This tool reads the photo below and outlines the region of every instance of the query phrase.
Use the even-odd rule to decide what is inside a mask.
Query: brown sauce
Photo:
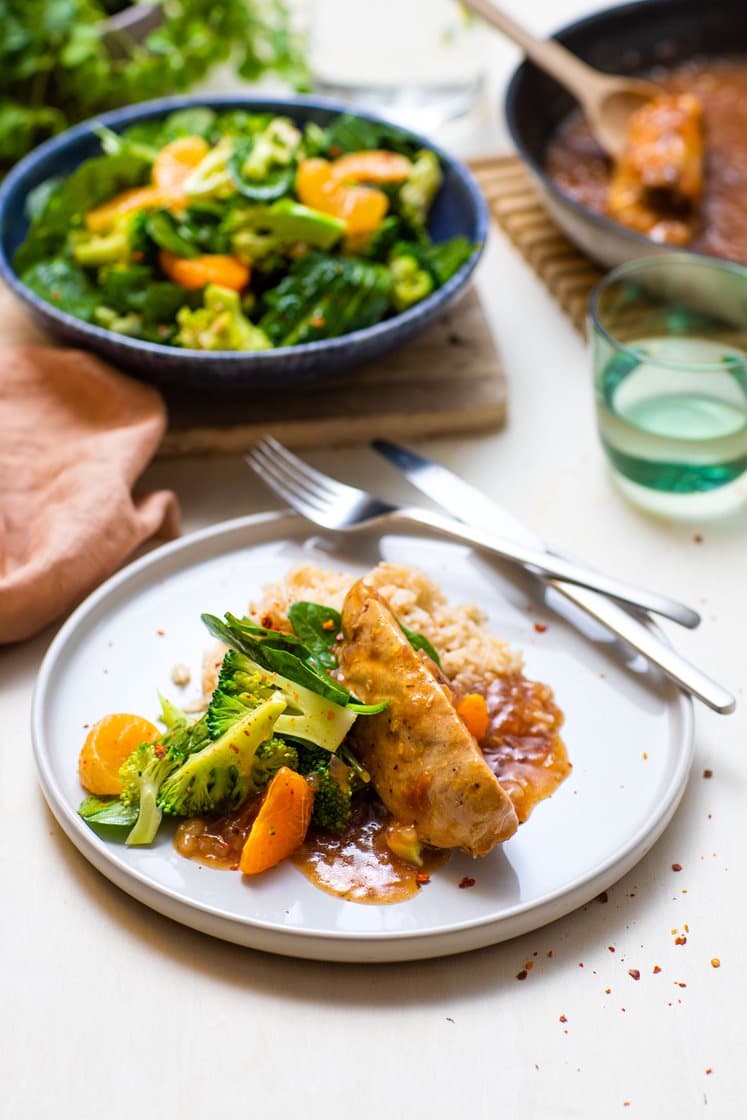
[[[513,803],[520,823],[524,822],[540,801],[550,796],[572,770],[565,746],[559,734],[564,716],[554,701],[552,690],[546,684],[529,680],[519,673],[492,681],[481,691],[486,700],[490,720],[487,733],[479,742],[485,758]]]
[[[695,231],[688,247],[712,255],[747,263],[747,57],[716,59],[696,59],[673,68],[657,68],[648,75],[664,89],[674,92],[690,92],[700,99],[704,108],[706,161],[703,198],[695,223]],[[611,169],[610,162],[594,139],[583,116],[578,112],[570,115],[562,124],[548,147],[546,165],[550,177],[564,193],[595,212],[605,214]]]
[[[421,868],[407,863],[391,853],[386,842],[386,831],[389,820],[381,805],[369,802],[360,806],[348,828],[341,835],[319,832],[311,835],[292,859],[295,866],[316,886],[326,892],[350,901],[373,904],[401,902],[414,896],[429,877],[430,873],[448,861],[450,852],[424,848]]]
[[[487,683],[481,691],[486,700],[490,721],[487,733],[480,741],[480,749],[514,804],[520,822],[525,821],[537,803],[550,796],[572,769],[559,732],[564,719],[549,687],[516,674]],[[447,862],[450,852],[424,847],[420,868],[393,855],[386,843],[386,831],[392,820],[376,797],[361,797],[348,827],[340,835],[312,828],[300,850],[291,858],[294,865],[319,889],[352,902],[375,904],[398,903],[414,896],[433,872]],[[255,796],[235,812],[216,818],[194,818],[179,823],[174,843],[181,855],[214,868],[237,870],[241,852],[262,799]],[[455,704],[462,698],[455,693]]]

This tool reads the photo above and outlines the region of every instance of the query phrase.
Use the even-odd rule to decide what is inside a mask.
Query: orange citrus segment
[[[275,866],[294,852],[304,840],[310,822],[313,806],[314,794],[305,777],[286,767],[281,767],[273,777],[267,789],[264,800],[243,847],[239,867],[244,874],[253,875]]]
[[[209,284],[213,284],[236,291],[242,291],[248,284],[251,277],[251,268],[236,258],[226,254],[208,254],[192,258],[180,257],[166,250],[160,250],[159,255],[159,263],[165,274],[175,283],[187,289],[196,290]]]
[[[151,742],[160,737],[159,728],[140,716],[125,713],[113,713],[102,718],[90,728],[80,753],[78,767],[81,784],[91,793],[101,796],[120,794],[121,788],[118,773],[121,766],[133,751],[144,742]]]
[[[177,192],[183,185],[191,173],[207,154],[210,147],[203,138],[198,136],[189,136],[172,141],[160,150],[154,162],[152,170],[152,181],[154,186],[171,193]]]
[[[298,169],[296,181],[296,192],[300,201],[305,205],[345,220],[348,234],[359,234],[371,232],[376,229],[386,214],[388,207],[388,198],[380,189],[364,186],[352,186],[335,180],[331,171],[335,165],[321,158],[312,158],[301,163]]]
[[[379,150],[367,150],[345,154],[331,164],[331,178],[336,182],[369,183],[397,183],[407,179],[412,169],[411,161],[404,156],[394,152]]]

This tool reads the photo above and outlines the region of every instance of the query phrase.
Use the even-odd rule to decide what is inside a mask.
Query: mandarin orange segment
[[[175,283],[189,290],[198,290],[209,284],[213,284],[239,292],[249,284],[251,273],[250,267],[232,256],[224,254],[207,254],[192,258],[180,257],[166,250],[160,250],[159,255],[159,263],[165,274]]]
[[[335,180],[333,173],[334,164],[319,157],[302,161],[298,169],[296,181],[296,192],[300,201],[305,205],[342,219],[346,222],[348,234],[359,234],[371,232],[376,229],[388,210],[388,197],[380,190],[365,186],[350,186]]]
[[[412,169],[411,161],[407,157],[394,152],[379,150],[367,150],[345,154],[331,164],[331,177],[335,182],[370,183],[393,183],[402,182],[407,179]]]
[[[85,217],[85,226],[91,233],[104,233],[111,229],[117,220],[122,217],[140,210],[160,209],[175,201],[169,193],[154,186],[146,186],[127,190],[88,212]]]
[[[118,774],[121,766],[133,751],[144,742],[154,742],[161,734],[157,726],[142,717],[127,713],[115,713],[105,716],[90,728],[79,756],[78,768],[81,785],[91,793],[101,796],[119,794],[122,790]]]
[[[276,865],[296,851],[305,838],[310,823],[313,806],[314,794],[305,777],[286,767],[281,767],[273,777],[267,789],[264,800],[243,847],[239,865],[241,872],[248,875],[258,874]]]
[[[178,191],[183,185],[191,173],[208,153],[210,145],[200,136],[188,136],[172,141],[160,150],[153,164],[152,179],[154,186],[171,193]]]

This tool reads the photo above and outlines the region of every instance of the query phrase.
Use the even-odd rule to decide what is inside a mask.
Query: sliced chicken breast
[[[352,586],[343,605],[340,668],[345,685],[367,704],[389,699],[389,707],[379,715],[359,719],[353,729],[356,751],[368,769],[379,797],[398,822],[414,826],[420,841],[439,848],[457,848],[474,856],[483,856],[514,833],[519,825],[512,802],[483,758],[480,748],[455,711],[448,685],[435,664],[424,653],[413,650],[385,601],[362,579]]]

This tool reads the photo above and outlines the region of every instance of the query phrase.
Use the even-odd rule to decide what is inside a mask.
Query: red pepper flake
[[[713,775],[713,770],[708,768],[703,770],[703,775],[702,775],[704,779],[711,779]]]
[[[534,966],[533,961],[530,960],[526,962],[525,963],[524,967],[526,971],[531,971]]]
[[[644,760],[648,760],[648,753],[644,751],[642,754],[642,759]]]
[[[608,995],[611,994],[611,988],[608,987],[604,989],[604,993]]]
[[[674,983],[681,988],[686,988],[687,986],[686,982],[685,982],[678,981]]]
[[[656,965],[654,965],[652,970],[653,974],[657,974],[661,973],[662,969],[661,968],[657,963]]]
[[[154,745],[153,750],[154,755],[158,758],[162,758],[164,756],[166,749],[165,745],[158,743]]]
[[[326,321],[324,316],[321,314],[316,314],[311,317],[310,322],[311,326],[316,328],[320,328],[324,326]]]
[[[230,744],[230,748],[234,753],[239,754],[239,749],[237,745],[235,744]]]
[[[629,1100],[625,1100],[624,1102],[623,1100],[623,1107],[629,1107],[631,1102]]]
[[[704,537],[699,533],[693,534],[693,542],[697,544],[703,543]]]
[[[640,970],[636,968],[632,968],[628,970],[629,976],[634,980],[639,982],[641,975]]]
[[[547,955],[548,958],[552,958],[554,954],[553,955],[553,950],[548,950],[546,955]]]
[[[324,621],[321,628],[326,631],[330,631],[334,629],[335,625],[334,620],[330,618]]]
[[[578,967],[580,968],[584,968],[584,962],[578,962]]]
[[[529,973],[525,969],[521,969],[516,975],[516,979],[520,981],[525,981]]]
[[[156,630],[156,634],[159,636],[164,636],[165,634],[165,630],[160,628]]]
[[[596,897],[596,901],[602,904],[608,903],[609,898],[607,891],[603,891]]]
[[[687,937],[683,934],[682,934],[674,938],[674,943],[677,945],[683,945],[687,943]]]
[[[464,876],[461,880],[458,885],[460,889],[466,889],[475,886],[476,882],[475,878],[467,876]]]
[[[51,299],[55,302],[59,302],[61,298],[61,294],[58,290],[54,290],[50,293]]]
[[[711,1075],[713,1071],[711,1067],[706,1067],[705,1072],[706,1075]]]
[[[538,633],[545,633],[548,628],[547,624],[542,623],[538,622],[534,622],[534,630]]]
[[[608,949],[611,953],[614,953],[616,950],[614,946],[610,945],[609,944]]]
[[[561,1014],[559,1017],[559,1021],[562,1023],[566,1023],[568,1020],[565,1014]]]
[[[715,968],[719,968],[721,963],[719,958],[715,957],[713,958],[712,958],[710,962],[712,967]]]
[[[678,863],[673,863],[671,866],[672,871],[675,872],[680,872],[682,869],[682,865]]]
[[[424,885],[430,883],[430,874],[423,872],[416,872],[416,882],[420,885]]]

